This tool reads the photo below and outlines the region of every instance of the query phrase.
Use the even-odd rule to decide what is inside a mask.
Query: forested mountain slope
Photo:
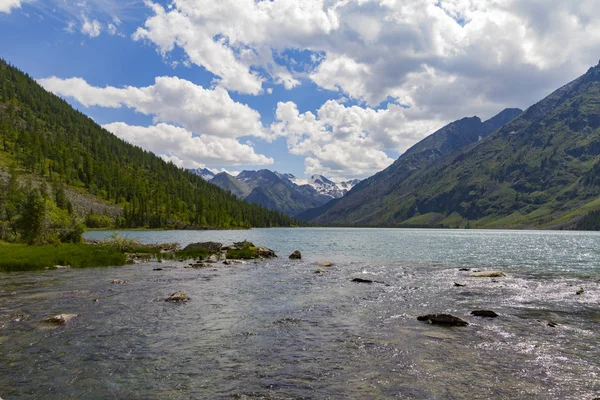
[[[477,117],[465,118],[451,123],[440,129],[411,147],[394,162],[390,167],[358,184],[338,202],[329,204],[321,208],[322,214],[312,218],[319,222],[328,224],[373,225],[387,225],[387,221],[373,220],[372,214],[377,211],[386,212],[388,205],[383,200],[388,196],[410,176],[442,160],[443,157],[484,138],[507,122],[512,120],[523,111],[518,109],[507,109],[487,121],[483,122]],[[311,213],[301,215],[304,218]]]
[[[600,208],[600,66],[596,66],[579,78],[559,89],[486,138],[447,156],[443,160],[391,184],[384,181],[402,161],[402,157],[393,166],[360,185],[350,192],[345,202],[341,201],[316,220],[333,224],[359,225],[402,226],[424,225],[429,226],[513,227],[573,227],[598,217],[593,211]],[[378,199],[373,197],[371,187],[380,187]],[[362,199],[367,207],[359,207],[356,198]]]
[[[201,177],[170,164],[153,154],[125,142],[102,128],[85,115],[75,110],[59,97],[47,92],[26,74],[0,60],[0,160],[4,166],[14,163],[25,172],[54,183],[60,182],[75,188],[80,188],[110,203],[123,207],[123,213],[116,223],[121,227],[170,227],[179,228],[187,226],[232,228],[239,227],[289,226],[295,222],[289,217],[240,200],[230,193],[204,181]]]

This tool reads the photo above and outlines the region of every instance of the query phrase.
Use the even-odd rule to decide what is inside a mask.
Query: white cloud
[[[363,177],[381,170],[390,165],[394,160],[386,155],[385,151],[402,152],[424,136],[442,125],[441,121],[433,120],[411,120],[410,111],[392,103],[385,109],[376,110],[357,106],[348,107],[336,101],[327,101],[318,111],[316,116],[310,112],[301,113],[293,102],[279,103],[276,112],[276,122],[270,126],[274,135],[286,137],[290,153],[307,157],[305,161],[305,171],[308,175],[317,173],[335,177]]]
[[[297,86],[307,77],[322,88],[339,91],[344,95],[374,106],[389,98],[450,121],[466,115],[479,114],[485,118],[505,107],[526,107],[556,87],[579,75],[596,62],[600,49],[600,8],[595,0],[566,1],[560,0],[401,0],[283,0],[265,1],[243,0],[176,0],[168,10],[148,2],[154,13],[133,36],[153,43],[165,54],[177,47],[182,48],[191,61],[213,73],[224,87],[244,93],[259,94],[263,83],[268,80],[289,88]],[[289,64],[279,65],[273,61],[273,54],[279,54],[287,49],[312,51],[321,55],[312,61],[318,64],[308,74],[289,70]],[[422,101],[433,98],[433,92],[437,101],[428,105]]]
[[[234,101],[225,89],[218,87],[212,90],[204,88],[189,81],[175,77],[156,77],[154,85],[140,88],[128,86],[123,88],[109,87],[100,88],[92,86],[80,78],[61,79],[56,77],[38,80],[46,89],[62,96],[74,98],[86,107],[95,106],[116,108],[121,107],[129,107],[140,113],[154,116],[154,122],[167,122],[179,125],[194,133],[233,138],[248,136],[268,138],[269,134],[262,126],[259,113],[246,105]]]
[[[207,135],[196,136],[186,129],[163,123],[148,127],[132,126],[122,122],[103,125],[103,127],[129,143],[139,146],[160,156],[164,159],[184,168],[194,168],[203,167],[207,164],[227,165],[231,166],[245,164],[266,165],[273,164],[273,159],[256,153],[252,147],[241,143],[232,138],[225,138]]]
[[[102,29],[101,25],[99,21],[95,19],[91,20],[88,19],[87,16],[82,16],[82,20],[83,22],[81,28],[81,33],[82,33],[89,36],[93,38],[99,36],[102,30]]]
[[[13,8],[20,8],[21,6],[21,0],[0,0],[0,13],[9,13],[11,12]]]

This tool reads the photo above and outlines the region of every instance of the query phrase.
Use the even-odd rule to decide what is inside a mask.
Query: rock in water
[[[326,271],[322,269],[318,269],[314,271],[314,273],[319,274],[325,274],[326,272]]]
[[[352,279],[352,282],[359,283],[366,283],[370,284],[374,282],[373,281],[368,279],[356,278]]]
[[[499,271],[481,271],[483,272],[478,272],[471,274],[471,277],[477,277],[484,278],[488,277],[491,278],[506,277],[506,276],[503,272]]]
[[[454,286],[457,287],[463,287],[467,285],[464,284],[459,284],[461,283],[454,282]]]
[[[258,257],[263,258],[276,258],[277,256],[274,251],[265,247],[259,246],[261,247],[256,247],[256,249]]]
[[[581,295],[585,292],[584,291],[583,289],[579,289],[576,293],[577,295]]]
[[[188,245],[183,249],[186,250],[201,248],[206,250],[210,252],[220,252],[222,247],[222,244],[217,242],[200,242],[196,243],[192,243]]]
[[[320,261],[316,262],[317,265],[325,267],[330,267],[334,265],[332,262],[328,261]]]
[[[111,284],[127,284],[128,282],[128,281],[117,279],[111,281]]]
[[[476,310],[471,312],[472,315],[480,317],[494,318],[498,317],[498,314],[493,311],[489,310]]]
[[[432,324],[444,325],[449,326],[465,326],[469,323],[457,317],[453,316],[449,314],[429,314],[427,315],[417,317],[417,320],[425,322]]]
[[[50,317],[45,318],[41,321],[43,322],[55,324],[65,324],[75,317],[79,316],[76,314],[60,314]]]
[[[179,291],[174,293],[166,299],[165,300],[165,301],[170,302],[185,302],[189,300],[189,298],[183,291]]]
[[[300,251],[296,250],[289,256],[289,259],[301,259],[302,257]]]

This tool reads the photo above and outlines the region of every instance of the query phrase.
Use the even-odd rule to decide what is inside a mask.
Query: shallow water
[[[0,275],[0,396],[4,399],[191,399],[386,399],[592,399],[600,396],[600,234],[579,232],[471,231],[367,229],[258,229],[249,231],[167,232],[127,232],[147,242],[239,241],[247,239],[274,249],[281,258],[253,263],[196,270],[177,262],[151,263],[115,268],[52,271]],[[433,312],[448,312],[469,321],[468,327],[446,328],[420,323],[415,316]],[[80,314],[66,326],[45,326],[40,319],[59,313]],[[506,278],[473,278],[466,269],[498,269],[508,273]],[[165,303],[164,297],[183,289],[192,299],[186,304]],[[492,309],[501,315],[494,320],[470,316],[475,309]],[[289,261],[286,256],[297,249],[303,253],[303,261]],[[357,284],[350,281],[357,276],[385,283]],[[314,262],[325,258],[336,264],[329,268],[317,267]],[[107,232],[88,232],[89,237],[105,237]],[[110,284],[114,278],[130,282],[122,285]],[[327,274],[314,274],[317,268],[327,269]]]

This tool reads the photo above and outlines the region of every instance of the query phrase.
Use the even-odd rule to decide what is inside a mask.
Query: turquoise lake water
[[[583,232],[302,228],[298,229],[257,229],[246,231],[146,231],[120,232],[148,243],[214,241],[225,243],[246,240],[274,249],[279,258],[229,266],[218,263],[206,269],[186,269],[187,262],[152,262],[122,267],[79,270],[70,269],[0,275],[0,398],[6,399],[312,399],[593,399],[600,396],[600,234]],[[432,312],[450,313],[469,321],[469,327],[447,328],[420,323],[415,317]],[[45,326],[40,319],[62,312],[80,315],[64,327]],[[186,304],[165,303],[164,297],[183,289],[192,299]],[[473,271],[502,270],[506,278],[472,278]],[[489,308],[501,315],[493,320],[473,317],[470,311]],[[296,249],[303,253],[302,261],[290,261],[287,256]],[[85,237],[100,239],[113,232],[87,232]],[[355,277],[383,282],[370,284],[352,283]],[[314,264],[321,259],[335,263],[327,269]],[[128,284],[111,285],[113,279],[126,280]],[[319,267],[327,273],[314,274]]]

